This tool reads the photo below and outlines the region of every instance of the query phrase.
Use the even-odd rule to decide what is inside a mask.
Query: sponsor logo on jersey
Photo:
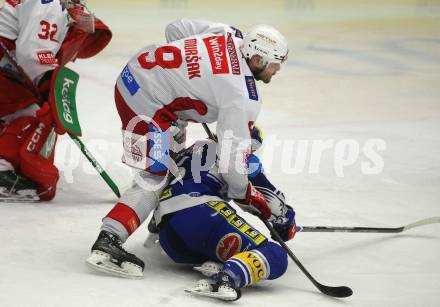
[[[248,224],[239,216],[224,202],[208,201],[206,204],[221,214],[228,222],[231,225],[237,229],[237,231],[249,238],[254,244],[259,245],[263,242],[267,240],[267,238],[255,229]]]
[[[139,84],[138,84],[128,67],[128,65],[126,65],[123,70],[121,74],[121,78],[125,86],[129,92],[131,96],[134,96],[140,88]]]
[[[199,55],[199,52],[197,48],[197,39],[193,38],[195,39],[188,39],[184,41],[185,60],[187,64],[187,68],[188,76],[190,80],[194,78],[201,78],[200,65],[198,62],[202,59]]]
[[[228,233],[221,238],[217,244],[216,249],[216,255],[219,260],[224,261],[225,261],[230,258],[236,254],[240,252],[242,245],[242,239],[240,235],[236,233]]]
[[[53,0],[41,0],[42,5],[43,4],[47,4],[53,2]]]
[[[210,58],[213,74],[225,74],[229,73],[229,67],[226,56],[226,47],[225,36],[213,36],[205,38],[203,40],[205,44]]]
[[[229,54],[229,58],[231,66],[232,74],[239,75],[240,75],[240,66],[239,61],[233,39],[231,33],[228,33],[227,44],[227,49]]]
[[[245,81],[249,96],[249,99],[253,100],[258,101],[258,95],[256,85],[256,81],[254,77],[252,76],[245,76]]]
[[[44,51],[46,52],[38,52],[37,55],[38,59],[39,57],[40,64],[45,65],[50,65],[57,64],[58,62],[57,58],[55,56],[52,52],[48,51]]]
[[[13,7],[15,8],[17,5],[21,3],[21,1],[19,0],[5,0],[5,3],[7,3]]]

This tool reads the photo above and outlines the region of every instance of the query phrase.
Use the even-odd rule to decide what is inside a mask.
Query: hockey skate
[[[241,296],[241,292],[240,288],[236,287],[233,279],[226,272],[221,272],[214,275],[208,279],[204,279],[200,280],[191,288],[185,290],[185,292],[189,293],[196,296],[200,296],[213,298],[225,301],[233,301],[238,300]]]
[[[199,272],[203,275],[207,277],[210,277],[220,272],[223,268],[223,264],[218,262],[211,261],[207,261],[202,264],[203,265],[193,267],[194,270]]]
[[[40,200],[37,191],[37,184],[30,180],[26,178],[22,177],[18,175],[13,171],[9,170],[10,171],[0,171],[0,202],[37,202]]]
[[[144,262],[134,255],[129,253],[123,249],[121,241],[118,236],[106,231],[101,231],[97,240],[92,247],[92,254],[86,261],[87,264],[94,269],[106,273],[126,278],[138,279],[143,277]]]

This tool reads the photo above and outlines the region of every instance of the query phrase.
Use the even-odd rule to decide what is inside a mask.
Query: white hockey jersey
[[[36,84],[39,79],[46,71],[53,70],[57,65],[56,55],[59,50],[68,30],[68,25],[67,10],[63,8],[58,0],[5,0],[4,6],[0,8],[0,37],[2,37],[15,42],[16,49],[13,52],[18,63]]]
[[[221,172],[229,187],[228,196],[232,198],[244,198],[248,181],[245,161],[250,149],[250,130],[260,111],[261,102],[254,77],[240,51],[243,36],[239,30],[222,24],[190,20],[179,20],[167,26],[166,33],[168,45],[164,46],[152,45],[143,48],[130,60],[117,80],[117,87],[128,106],[135,114],[146,116],[165,128],[173,121],[178,120],[206,123],[217,122],[217,134],[219,142],[219,151]]]

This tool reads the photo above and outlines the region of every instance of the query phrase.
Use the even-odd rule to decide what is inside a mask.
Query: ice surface
[[[144,45],[164,41],[163,30],[167,23],[179,17],[194,17],[222,21],[246,29],[252,24],[264,22],[275,25],[288,36],[292,51],[288,63],[270,85],[263,85],[260,90],[265,103],[259,121],[265,133],[266,146],[262,153],[270,177],[285,193],[297,212],[297,223],[303,225],[375,226],[388,227],[400,226],[422,218],[440,215],[440,11],[436,1],[388,1],[386,6],[373,1],[355,4],[348,1],[290,1],[257,1],[224,1],[220,3],[195,1],[91,1],[90,5],[102,19],[108,22],[115,35],[110,45],[97,59],[78,62],[70,66],[82,75],[78,91],[79,112],[84,135],[83,139],[122,189],[130,185],[130,172],[120,162],[121,152],[119,122],[113,102],[113,85],[117,75],[131,54]],[[0,204],[0,307],[105,306],[216,306],[224,303],[190,297],[182,290],[201,276],[186,266],[176,265],[157,249],[145,249],[142,244],[146,236],[146,226],[141,227],[126,244],[126,248],[146,261],[145,279],[127,280],[92,272],[84,263],[99,232],[100,220],[114,205],[116,198],[67,138],[62,137],[58,146],[57,164],[62,171],[58,194],[53,202],[46,204]],[[303,263],[320,282],[330,285],[346,285],[353,288],[354,296],[343,300],[332,299],[320,294],[292,262],[286,274],[278,280],[265,282],[244,290],[242,298],[233,305],[248,306],[408,306],[439,306],[440,272],[440,225],[432,225],[396,235],[372,234],[300,233],[289,245]],[[362,174],[362,162],[368,162],[362,147],[370,139],[382,139],[387,149],[378,152],[383,159],[385,169],[377,175]],[[335,155],[347,138],[360,145],[360,154],[353,153],[353,164],[342,168],[335,161]],[[314,142],[327,141],[331,146],[313,164],[310,150]],[[307,148],[303,168],[299,157],[296,163],[299,141]],[[203,129],[193,124],[190,131],[194,139],[204,137]],[[275,147],[274,138],[284,142]],[[262,227],[253,217],[245,217]],[[271,159],[270,148],[275,148]]]

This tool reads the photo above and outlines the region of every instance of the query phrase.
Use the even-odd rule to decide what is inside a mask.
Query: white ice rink
[[[83,140],[123,190],[130,184],[130,171],[121,163],[120,124],[113,100],[114,81],[131,55],[144,45],[164,42],[164,27],[169,22],[182,16],[221,21],[246,30],[252,24],[265,22],[278,27],[288,38],[291,48],[289,60],[271,84],[259,86],[264,103],[259,122],[265,133],[266,146],[261,153],[270,177],[287,195],[290,204],[296,209],[298,225],[324,225],[396,227],[427,217],[440,215],[440,2],[433,0],[388,0],[386,6],[377,1],[310,0],[246,1],[130,1],[90,1],[90,7],[113,29],[113,40],[107,49],[95,59],[69,65],[81,75],[78,91],[79,114],[83,130]],[[146,249],[142,246],[147,230],[144,224],[124,246],[147,263],[143,280],[128,280],[103,275],[86,268],[85,261],[98,234],[101,219],[113,206],[117,199],[67,137],[61,137],[58,144],[57,163],[61,172],[58,194],[53,202],[45,204],[0,204],[0,307],[70,307],[225,306],[226,303],[188,296],[183,290],[201,277],[189,267],[174,264],[158,249]],[[440,225],[430,225],[395,235],[377,234],[299,233],[288,245],[319,282],[329,285],[348,285],[354,290],[353,296],[346,299],[335,299],[321,295],[291,261],[286,274],[277,280],[262,282],[256,286],[244,289],[242,298],[233,304],[237,306],[342,307],[431,307],[440,306]],[[191,125],[192,140],[205,136],[199,125]],[[364,174],[369,165],[379,167],[382,160],[384,169],[373,174]],[[374,147],[377,155],[374,160],[366,148],[372,142],[383,147]],[[246,219],[263,228],[256,218],[246,215]],[[328,147],[319,155],[319,144],[324,144]]]

